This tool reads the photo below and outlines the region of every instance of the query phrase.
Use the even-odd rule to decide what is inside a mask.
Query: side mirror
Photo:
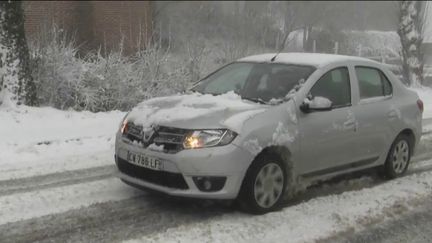
[[[242,88],[240,84],[238,83],[236,84],[235,85],[235,89],[236,93],[240,93],[240,91]]]
[[[324,97],[317,96],[311,99],[307,98],[303,101],[303,102],[300,107],[300,110],[305,113],[308,113],[314,111],[328,111],[332,109],[332,102],[328,99]]]

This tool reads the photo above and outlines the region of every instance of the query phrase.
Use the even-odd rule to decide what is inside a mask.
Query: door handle
[[[390,120],[393,120],[399,117],[397,112],[395,110],[391,110],[388,114],[389,115],[387,115]]]
[[[357,129],[357,124],[354,120],[351,120],[344,122],[343,125],[345,131],[350,130],[352,130],[356,131]]]

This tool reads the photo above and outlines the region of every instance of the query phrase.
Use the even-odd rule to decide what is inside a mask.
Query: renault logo
[[[147,128],[143,128],[142,134],[142,138],[144,143],[148,143],[151,139],[153,136],[155,132],[155,128],[152,124],[152,126]]]

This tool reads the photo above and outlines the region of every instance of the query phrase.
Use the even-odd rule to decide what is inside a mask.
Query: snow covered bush
[[[64,109],[75,106],[79,101],[80,92],[82,87],[80,87],[85,68],[85,61],[76,57],[78,50],[73,38],[68,38],[61,29],[54,26],[51,32],[43,32],[36,38],[29,41],[30,59],[33,78],[35,79],[38,100],[41,105],[49,105],[57,108]]]
[[[398,34],[394,31],[356,31],[352,30],[350,31],[344,31],[346,38],[345,43],[346,49],[344,54],[351,55],[363,56],[367,57],[374,56],[394,56],[392,57],[400,56],[399,51],[401,48],[401,46]]]
[[[161,48],[157,45],[152,45],[132,56],[124,56],[121,51],[112,52],[103,57],[100,53],[90,53],[80,58],[78,51],[78,47],[72,39],[68,37],[57,27],[52,30],[30,42],[30,49],[33,74],[37,87],[38,98],[41,105],[47,105],[62,109],[68,109],[98,111],[105,111],[117,109],[122,110],[128,110],[140,101],[156,96],[166,95],[182,91],[190,84],[191,76],[183,62],[177,62],[168,51]]]

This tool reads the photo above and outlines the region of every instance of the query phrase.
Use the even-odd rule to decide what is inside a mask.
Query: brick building
[[[151,29],[152,13],[151,9],[152,5],[150,1],[24,1],[23,5],[25,16],[25,28],[27,37],[31,38],[44,31],[48,31],[54,24],[68,33],[73,34],[78,45],[80,45],[80,51],[96,50],[100,48],[103,53],[112,50],[119,49],[121,43],[123,40],[123,48],[126,54],[132,53],[143,47],[150,37]]]

